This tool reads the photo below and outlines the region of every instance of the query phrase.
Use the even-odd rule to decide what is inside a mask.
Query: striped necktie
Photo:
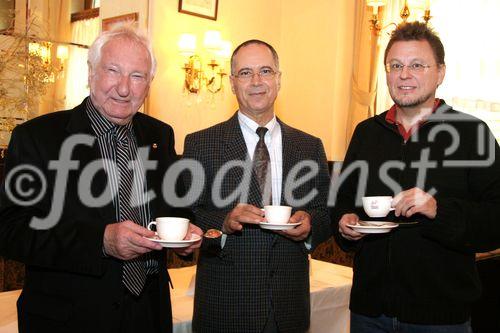
[[[256,132],[259,137],[254,153],[253,160],[253,168],[258,182],[262,200],[262,206],[269,205],[272,203],[271,169],[270,156],[267,147],[265,143],[265,135],[268,130],[266,127],[258,127]]]
[[[138,203],[137,195],[133,194],[134,171],[132,167],[132,162],[136,157],[132,156],[132,151],[130,148],[130,140],[131,142],[130,130],[125,126],[116,126],[116,161],[118,170],[119,188],[119,209],[120,221],[130,220],[141,225],[140,211],[140,207]],[[122,281],[126,288],[133,294],[137,296],[141,293],[146,281],[146,270],[144,261],[140,257],[130,260],[124,261]]]

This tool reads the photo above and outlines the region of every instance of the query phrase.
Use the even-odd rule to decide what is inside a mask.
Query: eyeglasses
[[[424,71],[426,69],[432,67],[431,65],[427,65],[419,63],[413,63],[409,65],[406,65],[398,63],[392,63],[390,64],[386,64],[385,67],[387,73],[398,73],[402,72],[404,67],[407,67],[410,72],[413,73],[420,73]]]
[[[280,72],[278,71],[274,71],[273,69],[269,68],[263,68],[258,72],[256,73],[251,70],[247,70],[247,69],[242,70],[237,74],[236,74],[232,76],[242,81],[248,81],[252,79],[253,79],[254,75],[258,75],[262,80],[270,79]]]

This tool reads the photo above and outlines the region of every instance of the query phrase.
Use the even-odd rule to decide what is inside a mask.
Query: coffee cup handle
[[[156,221],[154,221],[150,222],[147,226],[147,229],[151,231],[152,231],[151,226],[154,225],[155,225],[156,227],[157,223]]]

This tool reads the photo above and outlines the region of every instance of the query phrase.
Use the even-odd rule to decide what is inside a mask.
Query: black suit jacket
[[[107,224],[116,222],[114,204],[106,190],[107,178],[101,163],[96,164],[102,168],[91,177],[82,177],[82,173],[90,163],[101,158],[97,140],[93,140],[93,145],[77,144],[70,157],[76,163],[69,172],[66,180],[59,175],[56,180],[56,164],[50,165],[50,161],[58,160],[64,143],[75,134],[94,135],[85,111],[85,102],[71,110],[52,113],[29,121],[16,127],[13,132],[6,159],[6,177],[15,167],[28,165],[37,169],[46,181],[46,189],[40,200],[27,206],[15,202],[8,194],[4,183],[0,195],[0,255],[26,263],[26,277],[23,291],[18,302],[19,324],[21,331],[26,323],[30,323],[31,331],[46,331],[51,327],[61,327],[61,331],[72,332],[115,332],[121,305],[119,301],[122,294],[122,262],[116,259],[104,257],[102,251],[104,230]],[[170,126],[138,112],[134,117],[133,124],[139,147],[149,147],[149,160],[158,162],[156,169],[147,171],[146,180],[149,189],[154,191],[156,197],[150,204],[152,216],[170,216],[170,208],[163,203],[160,186],[165,171],[175,158],[173,130]],[[158,297],[163,331],[171,331],[171,311],[168,286],[168,275],[164,262],[165,252],[156,252],[160,265],[160,293]],[[62,216],[52,222],[56,225],[47,230],[36,230],[29,226],[32,216],[44,218],[49,215],[52,206],[62,203]],[[91,192],[96,197],[102,194],[109,201],[105,206],[92,208],[82,203],[78,192],[79,188]],[[26,181],[34,190],[36,195],[43,187],[43,183]],[[62,180],[64,190],[58,189],[57,180]]]
[[[303,242],[296,242],[254,225],[245,225],[242,232],[229,235],[222,250],[219,239],[213,241],[205,239],[202,245],[197,268],[193,324],[194,332],[261,332],[268,318],[271,302],[280,332],[305,332],[309,326],[310,313],[308,251]],[[201,196],[193,205],[197,225],[205,231],[211,228],[221,229],[225,216],[238,202],[247,202],[259,207],[261,200],[256,178],[252,175],[249,194],[246,200],[239,197],[223,207],[217,207],[212,198],[213,183],[220,168],[228,161],[249,161],[249,154],[239,125],[237,113],[227,121],[205,130],[188,135],[185,141],[184,158],[196,159],[203,166],[206,182]],[[326,158],[321,140],[284,124],[280,121],[282,134],[283,186],[288,175],[294,166],[301,161],[310,160],[320,167],[318,174],[297,188],[292,194],[299,199],[314,189],[318,191],[314,198],[302,206],[292,209],[307,211],[312,217],[312,247],[330,237],[330,224],[326,206],[329,181]],[[232,168],[223,180],[220,192],[224,198],[240,185],[243,175],[242,168]],[[283,187],[281,204],[291,205],[287,200]],[[204,186],[195,180],[193,186]],[[190,176],[184,180],[190,185]]]

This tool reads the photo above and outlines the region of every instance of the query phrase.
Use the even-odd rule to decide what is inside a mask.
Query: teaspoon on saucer
[[[377,227],[392,226],[395,224],[391,222],[382,222],[374,221],[368,222],[370,221],[365,221],[359,220],[358,223],[359,225],[364,226]]]
[[[206,238],[213,239],[220,237],[222,235],[222,231],[215,229],[208,229],[204,234],[203,236]]]

